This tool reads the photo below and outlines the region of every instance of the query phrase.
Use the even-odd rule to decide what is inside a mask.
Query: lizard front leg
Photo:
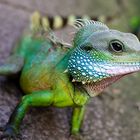
[[[82,124],[83,118],[84,120],[85,107],[90,98],[88,94],[81,88],[79,87],[80,88],[75,88],[75,92],[73,100],[74,100],[75,106],[73,109],[72,119],[71,126],[71,131],[72,137],[80,139],[83,139],[83,137],[79,134],[80,128]]]
[[[85,110],[85,106],[80,106],[82,107],[76,107],[73,109],[72,122],[71,134],[75,134],[74,135],[79,133],[80,128],[83,120]]]
[[[53,93],[50,91],[38,91],[40,92],[35,92],[31,94],[27,95],[24,96],[21,101],[17,106],[11,116],[7,124],[4,128],[3,130],[4,132],[2,136],[0,136],[0,139],[7,138],[5,137],[11,138],[15,138],[18,133],[21,122],[23,119],[26,113],[29,108],[29,107],[34,106],[50,106],[48,105],[52,104],[53,98]]]

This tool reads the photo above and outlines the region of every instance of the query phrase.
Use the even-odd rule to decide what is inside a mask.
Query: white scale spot
[[[96,67],[93,69],[98,72],[102,71],[99,69],[101,68]]]
[[[102,72],[106,72],[106,70],[104,69],[101,70]]]
[[[102,75],[101,71],[100,73],[99,71],[98,75]]]
[[[103,78],[103,76],[101,75],[98,77]]]
[[[95,78],[96,77],[100,76],[98,74],[94,74]]]
[[[81,70],[80,66],[79,68],[78,66],[78,70]]]
[[[84,67],[82,68],[86,70],[88,68]]]
[[[77,66],[73,65],[74,68]]]
[[[90,62],[91,65],[94,63]]]
[[[80,64],[80,61],[77,61],[78,64]]]
[[[82,75],[86,76],[85,75],[87,74],[83,72],[82,71]]]
[[[89,66],[89,69],[93,69],[92,66]]]
[[[92,72],[89,72],[90,75],[92,75]]]

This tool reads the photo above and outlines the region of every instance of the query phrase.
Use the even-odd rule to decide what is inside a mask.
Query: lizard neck
[[[71,53],[72,53],[74,48],[70,48],[72,49],[69,49],[60,62],[57,64],[56,68],[60,73],[62,71],[63,72],[67,69],[68,65],[69,57],[70,59]]]

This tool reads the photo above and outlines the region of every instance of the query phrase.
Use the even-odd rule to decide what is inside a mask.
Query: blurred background
[[[29,18],[32,12],[37,11],[41,12],[45,16],[47,15],[52,17],[58,15],[66,17],[72,14],[79,15],[77,16],[88,15],[93,17],[96,19],[103,21],[110,27],[122,31],[135,33],[140,39],[140,0],[71,0],[26,0],[22,1],[16,0],[0,0],[0,63],[4,62],[10,53],[11,49],[20,37],[24,29],[29,26]],[[81,134],[82,134],[84,140],[140,140],[140,73],[136,73],[123,78],[108,88],[99,96],[92,99],[87,108]],[[60,109],[49,107],[47,108],[31,109],[27,114],[21,126],[21,132],[23,140],[69,140],[67,139],[73,140],[75,139],[69,136],[71,109],[70,108]],[[21,99],[22,94],[20,90],[17,85],[16,81],[13,81],[1,76],[0,79],[0,125],[4,125],[7,121],[10,115],[17,103]],[[68,34],[70,30],[68,26],[67,28],[57,31],[58,36],[68,36],[67,40],[70,40]]]

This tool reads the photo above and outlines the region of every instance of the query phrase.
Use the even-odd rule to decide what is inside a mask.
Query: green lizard
[[[125,33],[115,30],[110,30],[107,26],[100,22],[89,20],[76,20],[75,26],[78,30],[75,35],[72,46],[71,48],[65,47],[65,45],[54,40],[49,37],[47,37],[47,33],[44,31],[45,27],[45,20],[41,26],[37,18],[36,17],[32,24],[32,31],[27,36],[27,34],[22,37],[20,42],[18,46],[10,58],[7,63],[0,66],[0,74],[8,76],[16,73],[21,72],[20,79],[20,85],[22,89],[25,94],[13,112],[8,122],[4,128],[3,126],[3,134],[0,139],[7,137],[14,138],[19,132],[19,128],[22,121],[28,109],[33,106],[44,106],[65,107],[69,106],[73,107],[73,112],[71,124],[71,133],[75,134],[79,133],[80,126],[83,119],[85,107],[90,98],[95,96],[99,94],[102,90],[122,77],[126,75],[140,70],[140,43],[136,36],[130,33]]]

